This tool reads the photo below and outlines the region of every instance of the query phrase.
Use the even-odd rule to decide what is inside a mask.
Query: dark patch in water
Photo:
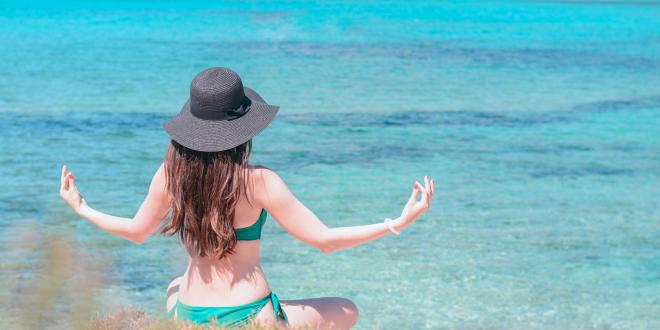
[[[635,173],[632,170],[623,168],[613,168],[600,165],[593,165],[587,167],[567,168],[561,167],[546,169],[532,173],[532,177],[537,178],[557,177],[568,178],[572,178],[595,175],[602,176],[610,176],[629,175]]]
[[[245,52],[262,54],[270,52],[285,54],[289,57],[348,59],[366,59],[375,57],[394,58],[406,60],[421,61],[432,60],[461,65],[467,64],[516,66],[520,67],[537,66],[552,68],[579,67],[593,67],[610,66],[625,69],[642,69],[647,70],[660,67],[660,60],[636,55],[628,55],[595,51],[560,49],[526,48],[473,48],[458,46],[453,46],[445,42],[401,43],[384,44],[380,43],[350,42],[268,41],[258,40],[240,41],[224,40],[220,43],[183,42],[181,47],[199,47],[206,50],[215,48],[219,53],[228,52]],[[143,42],[172,46],[172,40],[158,40],[150,39]]]
[[[337,126],[356,127],[396,127],[419,126],[455,126],[516,127],[550,123],[565,120],[560,116],[545,113],[521,115],[517,116],[485,112],[463,111],[446,111],[430,112],[410,111],[395,113],[357,113],[301,114],[281,115],[282,119],[293,124],[333,127]]]
[[[572,108],[572,111],[581,112],[605,112],[626,111],[630,111],[647,109],[660,108],[660,96],[652,96],[648,97],[643,97],[634,99],[622,100],[607,100],[594,102],[578,105]]]
[[[554,145],[531,145],[517,146],[514,150],[510,151],[516,153],[521,152],[543,154],[562,154],[568,152],[583,152],[592,151],[593,148],[585,146],[575,145],[559,144]]]
[[[368,127],[407,126],[465,126],[488,127],[518,127],[578,121],[582,120],[582,116],[591,113],[625,111],[634,111],[648,109],[660,109],[660,96],[651,96],[634,99],[601,101],[577,105],[567,111],[545,112],[533,112],[513,114],[473,111],[441,111],[427,112],[413,111],[390,113],[328,113],[316,114],[310,113],[283,115],[279,116],[288,123],[318,126]]]
[[[78,112],[69,114],[55,115],[26,115],[15,113],[9,113],[5,120],[0,121],[0,129],[4,132],[29,131],[37,133],[56,132],[105,133],[118,133],[129,132],[139,129],[151,129],[160,128],[162,123],[169,117],[164,115],[143,113],[111,113],[107,112],[95,113],[83,113]]]

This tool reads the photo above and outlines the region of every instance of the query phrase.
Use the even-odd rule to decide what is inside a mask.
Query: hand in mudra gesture
[[[402,223],[401,227],[405,227],[411,224],[425,213],[429,208],[434,192],[434,180],[424,176],[424,185],[422,186],[419,182],[415,182],[411,196],[405,205],[400,217]],[[421,193],[421,199],[419,196]]]
[[[67,204],[70,207],[78,214],[81,208],[87,205],[85,200],[79,192],[75,184],[75,178],[73,172],[67,170],[66,164],[62,168],[60,193],[59,191],[60,196]]]

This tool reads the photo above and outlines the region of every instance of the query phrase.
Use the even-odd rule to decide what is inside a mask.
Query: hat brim
[[[216,152],[231,149],[248,141],[264,129],[272,120],[278,112],[279,107],[267,104],[254,90],[244,86],[245,95],[252,100],[249,111],[237,119],[216,121],[197,118],[190,112],[190,98],[185,104],[178,115],[163,124],[163,127],[173,140],[187,148],[198,151],[209,152]]]

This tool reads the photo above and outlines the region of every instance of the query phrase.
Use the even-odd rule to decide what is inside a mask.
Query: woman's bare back
[[[222,258],[190,256],[188,267],[181,279],[179,286],[179,300],[187,305],[202,306],[235,306],[250,303],[266,296],[270,291],[265,275],[260,265],[260,240],[238,240],[232,253]],[[249,181],[247,198],[243,197],[236,204],[234,219],[234,228],[243,228],[251,226],[257,222],[261,214],[263,207],[258,201],[258,188],[264,186],[255,182],[260,180],[259,169],[254,167],[247,168]]]

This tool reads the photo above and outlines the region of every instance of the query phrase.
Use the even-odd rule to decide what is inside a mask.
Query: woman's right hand
[[[403,210],[399,218],[400,224],[397,229],[401,230],[411,224],[425,213],[429,209],[430,203],[434,193],[434,179],[429,179],[427,175],[423,178],[425,183],[423,187],[419,182],[415,182],[412,193]],[[420,192],[421,194],[421,198],[419,198]]]

